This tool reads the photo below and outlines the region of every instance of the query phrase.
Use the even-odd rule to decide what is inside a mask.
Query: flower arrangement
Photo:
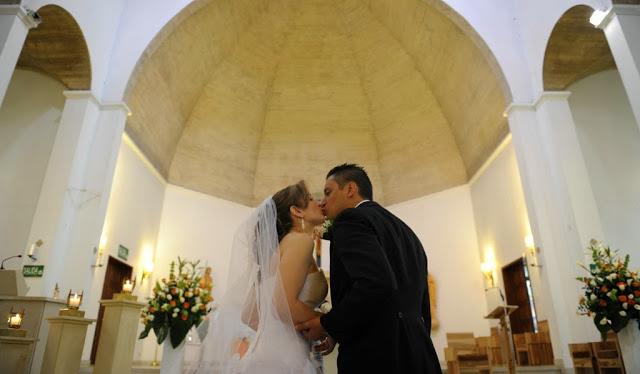
[[[579,314],[593,317],[594,323],[604,340],[608,331],[618,332],[624,328],[630,320],[636,319],[640,328],[640,279],[637,272],[628,271],[629,259],[629,254],[622,259],[618,257],[618,251],[613,251],[608,247],[597,241],[592,240],[588,249],[591,254],[592,262],[588,268],[583,265],[579,265],[588,272],[590,276],[578,277],[577,280],[583,283],[584,296],[580,298],[578,310]]]
[[[168,335],[174,348],[179,346],[193,325],[198,327],[210,310],[208,303],[212,301],[211,290],[211,282],[201,282],[201,277],[195,269],[199,262],[188,262],[178,257],[178,273],[175,272],[175,260],[170,264],[169,280],[164,278],[156,283],[153,289],[153,296],[148,299],[148,305],[141,311],[141,321],[145,326],[138,339],[145,339],[152,328],[156,336],[158,344],[162,344]]]

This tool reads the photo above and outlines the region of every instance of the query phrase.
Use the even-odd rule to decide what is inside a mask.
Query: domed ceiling
[[[305,178],[314,191],[322,191],[326,171],[340,162],[356,162],[366,167],[373,181],[375,199],[390,205],[463,184],[474,174],[509,131],[501,114],[509,97],[493,57],[465,22],[438,1],[410,0],[385,1],[381,0],[203,0],[191,4],[162,30],[139,61],[125,96],[133,112],[125,129],[157,169],[171,183],[250,206],[286,185]]]

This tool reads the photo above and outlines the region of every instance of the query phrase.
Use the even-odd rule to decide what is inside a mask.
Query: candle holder
[[[14,311],[12,306],[10,311],[10,315],[9,315],[7,323],[9,328],[16,329],[20,329],[22,325],[23,318],[24,318],[25,311],[23,308],[22,312],[18,312]]]
[[[136,284],[136,278],[130,279],[124,278],[123,282],[122,291],[119,293],[114,293],[113,298],[114,300],[118,300],[137,301],[137,296],[133,295],[132,293],[135,288]]]
[[[17,337],[26,337],[26,330],[21,329],[24,318],[25,312],[23,308],[21,312],[14,311],[14,307],[11,307],[10,312],[7,319],[7,328],[0,328],[0,336]]]
[[[69,316],[73,317],[84,318],[85,312],[78,309],[82,303],[83,295],[83,291],[79,294],[70,290],[67,297],[67,308],[60,309],[59,314],[61,316]]]

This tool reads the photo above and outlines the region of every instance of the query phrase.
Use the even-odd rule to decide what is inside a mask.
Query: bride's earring
[[[305,219],[301,218],[301,227],[303,232],[305,231],[305,227],[304,220]]]

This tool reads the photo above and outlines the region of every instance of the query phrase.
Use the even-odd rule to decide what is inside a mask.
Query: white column
[[[20,5],[0,5],[0,106],[1,106],[14,70],[27,35],[30,29],[38,26],[39,22],[30,12]]]
[[[100,105],[90,91],[65,91],[67,99],[48,165],[29,236],[30,243],[42,238],[44,244],[39,253],[39,263],[45,265],[44,277],[28,279],[29,295],[38,296],[50,296],[56,282],[65,293],[67,289],[83,289],[88,292],[92,275],[93,249],[97,246],[105,214],[118,152],[128,110],[124,103]]]
[[[638,126],[640,126],[640,5],[614,5],[597,27],[603,30],[605,34],[631,105]]]
[[[550,299],[546,304],[551,308],[548,312],[555,357],[562,360],[565,367],[573,365],[567,348],[569,343],[592,341],[599,339],[599,334],[591,321],[576,314],[581,285],[575,279],[579,271],[577,262],[585,262],[585,247],[590,238],[604,239],[597,209],[567,99],[569,94],[564,92],[543,94],[535,104],[511,104],[507,111],[532,230],[537,246],[541,248],[541,286]]]

